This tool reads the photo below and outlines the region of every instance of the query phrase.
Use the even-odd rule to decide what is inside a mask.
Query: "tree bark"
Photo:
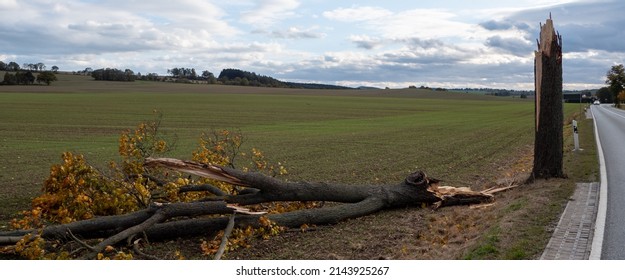
[[[531,179],[538,178],[564,177],[563,166],[563,107],[562,102],[563,98],[562,89],[562,38],[554,29],[552,20],[548,18],[545,24],[541,26],[540,40],[535,56],[535,83],[536,97],[535,110],[536,114],[534,160]]]

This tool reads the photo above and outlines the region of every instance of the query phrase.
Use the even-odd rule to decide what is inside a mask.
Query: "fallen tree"
[[[205,197],[199,201],[189,202],[165,203],[154,202],[145,209],[121,215],[106,216],[64,224],[48,226],[38,230],[25,230],[0,232],[0,245],[13,245],[19,240],[37,237],[45,240],[78,241],[88,252],[78,256],[89,260],[108,247],[126,241],[130,244],[138,238],[146,238],[153,241],[188,236],[205,236],[225,229],[231,221],[237,227],[260,227],[268,220],[280,227],[296,228],[305,225],[335,224],[343,220],[371,214],[384,209],[398,207],[430,205],[435,208],[454,205],[478,204],[492,201],[494,194],[503,188],[480,191],[473,191],[467,188],[457,188],[439,185],[439,180],[434,179],[419,171],[410,174],[400,183],[388,185],[341,185],[325,183],[295,182],[287,182],[256,172],[246,172],[229,167],[168,158],[149,158],[144,162],[147,168],[164,168],[232,184],[241,188],[237,194],[228,194],[215,190],[215,195]],[[335,202],[333,206],[314,208],[281,213],[254,212],[244,207],[277,201],[314,201]],[[80,239],[105,238],[93,246],[88,245]],[[185,191],[194,191],[188,186],[184,186]],[[218,188],[197,188],[204,191]]]
[[[120,163],[111,162],[107,172],[89,165],[81,154],[64,153],[60,164],[53,165],[43,185],[42,194],[32,200],[31,209],[22,212],[22,218],[13,220],[11,226],[17,230],[0,232],[0,253],[16,254],[21,257],[35,259],[81,258],[85,259],[130,258],[137,256],[148,259],[155,258],[141,252],[141,246],[151,241],[176,239],[182,237],[199,237],[204,240],[200,246],[204,254],[219,258],[225,251],[248,245],[253,238],[268,238],[288,228],[307,228],[314,225],[335,224],[344,220],[364,216],[389,208],[416,206],[437,208],[447,206],[485,203],[493,201],[493,194],[506,188],[473,191],[468,188],[441,186],[439,181],[419,171],[409,174],[401,183],[381,185],[347,185],[319,182],[297,182],[281,180],[277,176],[287,174],[286,168],[279,163],[273,165],[257,148],[246,154],[240,151],[242,135],[225,130],[204,134],[200,140],[200,147],[194,152],[192,161],[155,157],[172,148],[159,132],[160,116],[156,121],[140,123],[134,131],[128,130],[121,134],[119,143]],[[248,161],[248,166],[235,167],[235,158]]]

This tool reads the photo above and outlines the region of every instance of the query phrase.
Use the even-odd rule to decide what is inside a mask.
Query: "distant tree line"
[[[91,75],[95,80],[104,81],[122,81],[131,82],[136,80],[137,76],[132,70],[128,69],[123,71],[115,68],[105,68],[91,71]]]
[[[303,83],[287,82],[283,82],[287,87],[292,88],[313,89],[351,89],[351,88],[343,86],[331,85],[324,84],[310,83]]]
[[[284,82],[269,76],[262,75],[252,72],[231,68],[223,69],[217,78],[214,74],[207,70],[202,71],[200,76],[194,68],[176,67],[177,68],[167,69],[167,73],[170,75],[174,82],[189,83],[200,81],[210,84],[214,84],[233,85],[244,86],[267,87],[296,88],[319,89],[347,89],[348,87],[321,84],[307,83]],[[154,79],[158,80],[162,79]]]
[[[186,68],[182,67],[178,68],[167,69],[167,73],[172,75],[176,82],[200,81],[205,81],[210,84],[214,84],[218,83],[217,79],[215,78],[214,74],[207,70],[202,71],[201,75],[198,75],[194,68]]]
[[[2,61],[0,61],[0,71],[10,71],[14,72],[22,70],[21,69],[18,63],[14,62],[9,62],[8,64]]]
[[[151,81],[159,81],[161,80],[160,76],[156,73],[150,73],[143,75],[139,72],[138,74],[137,72],[137,78],[138,80]]]
[[[88,67],[83,70],[75,71],[72,73],[75,75],[82,75],[91,76],[93,69],[90,67]]]
[[[230,85],[253,86],[276,87],[288,87],[285,83],[269,76],[259,75],[253,72],[250,72],[237,69],[223,69],[217,79],[219,81],[223,84]]]
[[[40,63],[24,63],[22,67],[23,69],[27,69],[33,71],[43,71],[46,69],[46,65],[44,63],[38,62]]]
[[[350,87],[311,83],[306,83],[284,82],[272,77],[238,69],[230,68],[223,69],[217,78],[211,71],[204,70],[200,73],[193,68],[179,67],[166,70],[171,77],[160,76],[156,73],[149,73],[144,75],[137,73],[130,69],[121,70],[114,68],[104,68],[93,70],[90,66],[83,70],[73,71],[73,75],[83,75],[90,76],[99,81],[124,81],[131,82],[136,80],[153,81],[165,81],[185,83],[200,83],[263,87],[299,88],[314,89],[347,89]],[[49,84],[53,81],[56,81],[56,76],[49,74],[55,74],[60,69],[56,66],[52,66],[50,71],[44,71],[48,68],[42,63],[24,63],[21,68],[17,62],[4,63],[0,60],[0,71],[15,72],[15,73],[6,73],[4,81],[0,84],[7,85],[27,85],[36,82]],[[33,72],[39,72],[44,75],[35,76]]]
[[[58,66],[53,66],[51,71],[45,71],[46,67],[44,63],[23,63],[23,69],[15,62],[6,63],[0,60],[0,71],[5,71],[2,82],[0,82],[0,85],[32,85],[36,82],[41,84],[42,83],[49,85],[58,79],[55,74],[58,70]],[[33,73],[38,73],[36,77]]]
[[[14,62],[4,63],[6,62],[0,61],[0,71],[4,71],[15,72],[23,70],[25,71],[28,70],[34,72],[42,72],[46,70],[47,66],[43,63],[42,62],[36,63],[24,63],[21,68],[18,63]],[[58,72],[59,68],[56,66],[52,66],[51,69],[54,73]]]

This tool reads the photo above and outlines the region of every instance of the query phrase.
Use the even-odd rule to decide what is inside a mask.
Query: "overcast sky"
[[[349,86],[405,87],[409,85],[437,87],[481,87],[523,89],[533,89],[533,59],[540,23],[545,21],[551,11],[556,28],[563,36],[565,90],[603,87],[606,73],[612,65],[623,63],[625,51],[625,1],[483,0],[370,1],[334,0],[265,0],[203,1],[181,0],[172,1],[96,0],[0,0],[0,60],[5,62],[32,63],[44,62],[49,68],[55,65],[66,71],[103,68],[131,69],[137,72],[166,74],[167,69],[177,67],[194,68],[199,72],[207,69],[217,75],[224,68],[238,68],[288,81],[325,83]]]

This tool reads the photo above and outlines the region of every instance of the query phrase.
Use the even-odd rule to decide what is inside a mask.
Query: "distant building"
[[[564,102],[567,103],[592,103],[595,99],[590,92],[577,92],[573,93],[565,93],[563,94]]]

